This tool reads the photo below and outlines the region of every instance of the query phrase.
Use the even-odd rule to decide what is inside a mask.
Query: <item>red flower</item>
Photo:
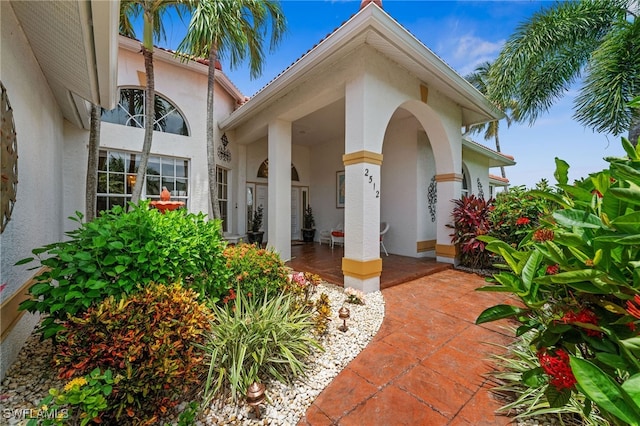
[[[603,198],[603,194],[598,190],[594,190],[591,192],[594,196],[595,195],[599,198]]]
[[[639,319],[640,319],[640,295],[635,295],[633,301],[629,300],[628,302],[627,300],[627,312],[631,315]]]
[[[557,349],[554,354],[549,352],[546,348],[542,348],[537,355],[541,366],[544,371],[550,378],[549,383],[555,387],[559,391],[566,389],[572,389],[577,382],[571,370],[569,363],[569,356],[563,349]]]
[[[533,232],[533,240],[538,242],[551,241],[554,239],[554,231],[550,229],[539,229]]]
[[[583,309],[577,313],[570,311],[566,312],[561,319],[562,322],[566,324],[581,323],[589,324],[598,325],[598,318],[595,313],[587,309]],[[597,337],[603,337],[603,333],[599,331],[586,328],[585,329],[588,336]]]
[[[559,267],[556,263],[555,265],[549,265],[546,269],[546,274],[549,275],[554,275],[558,273],[559,271]]]
[[[526,225],[530,223],[530,219],[526,217],[521,217],[517,219],[516,224],[518,226],[522,226]]]

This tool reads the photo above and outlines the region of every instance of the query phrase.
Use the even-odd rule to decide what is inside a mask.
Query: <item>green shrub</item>
[[[227,304],[221,307],[214,304],[215,320],[205,346],[209,368],[204,394],[206,404],[215,396],[228,390],[235,401],[246,392],[248,386],[254,382],[260,382],[272,378],[289,384],[295,376],[304,375],[307,368],[305,361],[314,347],[320,349],[320,345],[311,335],[314,324],[311,318],[311,313],[303,309],[294,309],[295,299],[292,295],[283,292],[275,296],[269,296],[264,292],[260,295],[246,296],[244,289],[236,291],[235,304]]]
[[[452,214],[454,223],[451,227],[455,230],[452,236],[452,243],[458,247],[460,254],[460,265],[473,268],[485,268],[491,265],[491,254],[485,250],[485,243],[479,240],[477,237],[488,233],[490,228],[489,213],[491,205],[491,201],[487,201],[472,194],[472,195],[462,197],[460,200],[453,200],[455,206]]]
[[[594,173],[573,185],[567,185],[568,164],[556,159],[559,194],[541,191],[536,193],[561,206],[549,220],[542,220],[540,227],[530,232],[517,249],[505,242],[487,236],[481,237],[488,244],[486,249],[502,256],[505,271],[493,276],[498,285],[485,287],[481,290],[514,292],[526,306],[522,308],[506,305],[499,305],[488,309],[479,316],[477,324],[511,316],[521,322],[517,335],[531,330],[536,334],[533,340],[540,363],[539,369],[527,373],[546,383],[545,396],[552,407],[563,407],[573,392],[579,392],[596,405],[609,421],[622,424],[640,424],[640,338],[637,329],[640,323],[640,190],[640,148],[635,148],[625,138],[622,145],[629,156],[625,159],[608,159],[609,169]]]
[[[54,362],[63,378],[83,375],[96,368],[103,370],[110,369],[116,377],[112,393],[108,398],[110,422],[126,423],[154,422],[182,400],[197,390],[206,371],[203,350],[196,345],[203,343],[213,317],[209,309],[198,302],[196,293],[179,285],[151,284],[139,292],[118,300],[111,296],[79,317],[72,317],[65,324],[64,330],[58,334]]]
[[[489,213],[490,227],[490,235],[514,246],[518,245],[529,231],[538,226],[541,217],[545,216],[558,207],[555,203],[537,194],[541,192],[552,192],[545,179],[536,184],[536,190],[529,190],[522,186],[509,187],[509,191],[504,191],[497,194]]]
[[[244,292],[259,295],[264,294],[265,290],[271,295],[276,295],[287,285],[288,279],[287,277],[289,270],[276,252],[270,250],[259,248],[255,245],[243,244],[232,246],[227,246],[224,251],[224,256],[226,260],[225,265],[230,277],[225,291],[231,290],[237,288],[242,288]]]
[[[302,310],[312,314],[312,320],[314,324],[313,329],[314,334],[318,336],[322,335],[326,333],[332,312],[328,295],[323,292],[315,301],[311,298],[316,292],[317,286],[323,281],[319,275],[308,272],[296,272],[288,275],[288,282],[283,290],[294,297],[294,301],[292,305],[292,309],[297,310]]]
[[[76,316],[110,296],[117,297],[136,291],[139,284],[145,285],[151,281],[166,283],[182,280],[202,293],[216,298],[227,289],[228,275],[222,254],[225,244],[221,237],[219,221],[208,221],[203,214],[191,214],[182,209],[162,214],[143,203],[127,212],[119,206],[88,223],[80,223],[79,228],[68,233],[69,240],[52,244],[33,250],[42,265],[49,268],[35,278],[36,283],[28,289],[32,298],[20,304],[20,309],[48,314],[41,326],[44,338],[51,337],[62,328],[58,322],[66,319],[68,314]],[[32,262],[33,258],[23,259],[19,264]],[[76,221],[81,222],[82,215],[77,213]]]

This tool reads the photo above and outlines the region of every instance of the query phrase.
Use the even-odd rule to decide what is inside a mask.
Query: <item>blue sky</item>
[[[484,0],[470,1],[383,0],[383,9],[455,70],[463,76],[473,71],[478,64],[495,59],[505,41],[522,22],[542,8],[551,6],[553,2],[523,0],[501,1]],[[514,124],[509,128],[502,121],[500,135],[502,152],[515,156],[518,165],[505,169],[512,185],[524,185],[531,187],[543,177],[555,184],[553,173],[555,169],[554,157],[558,157],[570,163],[569,179],[576,179],[607,167],[603,157],[623,155],[619,136],[597,134],[572,120],[572,100],[578,89],[577,84],[547,113],[540,116],[533,126],[526,124]],[[244,94],[251,96],[322,39],[359,10],[360,0],[333,1],[309,0],[283,0],[281,5],[287,20],[288,31],[278,48],[267,56],[261,78],[251,80],[245,66],[232,71],[222,59],[223,70]],[[165,23],[168,40],[159,45],[174,48],[183,36],[187,24],[175,19]],[[493,140],[484,141],[481,134],[473,135],[475,140],[490,147],[495,148]],[[492,173],[499,175],[499,169],[493,169]]]

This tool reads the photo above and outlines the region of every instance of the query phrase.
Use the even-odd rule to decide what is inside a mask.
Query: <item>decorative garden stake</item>
[[[344,306],[339,309],[338,314],[339,314],[339,318],[343,320],[343,325],[338,327],[339,331],[345,332],[349,329],[348,328],[346,324],[346,320],[350,318],[350,313],[349,309]]]
[[[247,394],[246,398],[247,402],[254,410],[257,418],[261,418],[261,414],[259,405],[263,403],[265,399],[265,385],[261,383],[253,382],[247,390]]]

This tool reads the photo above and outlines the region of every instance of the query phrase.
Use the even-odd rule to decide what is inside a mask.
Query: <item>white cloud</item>
[[[474,71],[477,66],[487,61],[493,61],[500,51],[504,43],[504,39],[494,42],[486,40],[471,34],[467,34],[459,37],[449,37],[440,41],[437,47],[436,52],[450,65],[463,76]]]

